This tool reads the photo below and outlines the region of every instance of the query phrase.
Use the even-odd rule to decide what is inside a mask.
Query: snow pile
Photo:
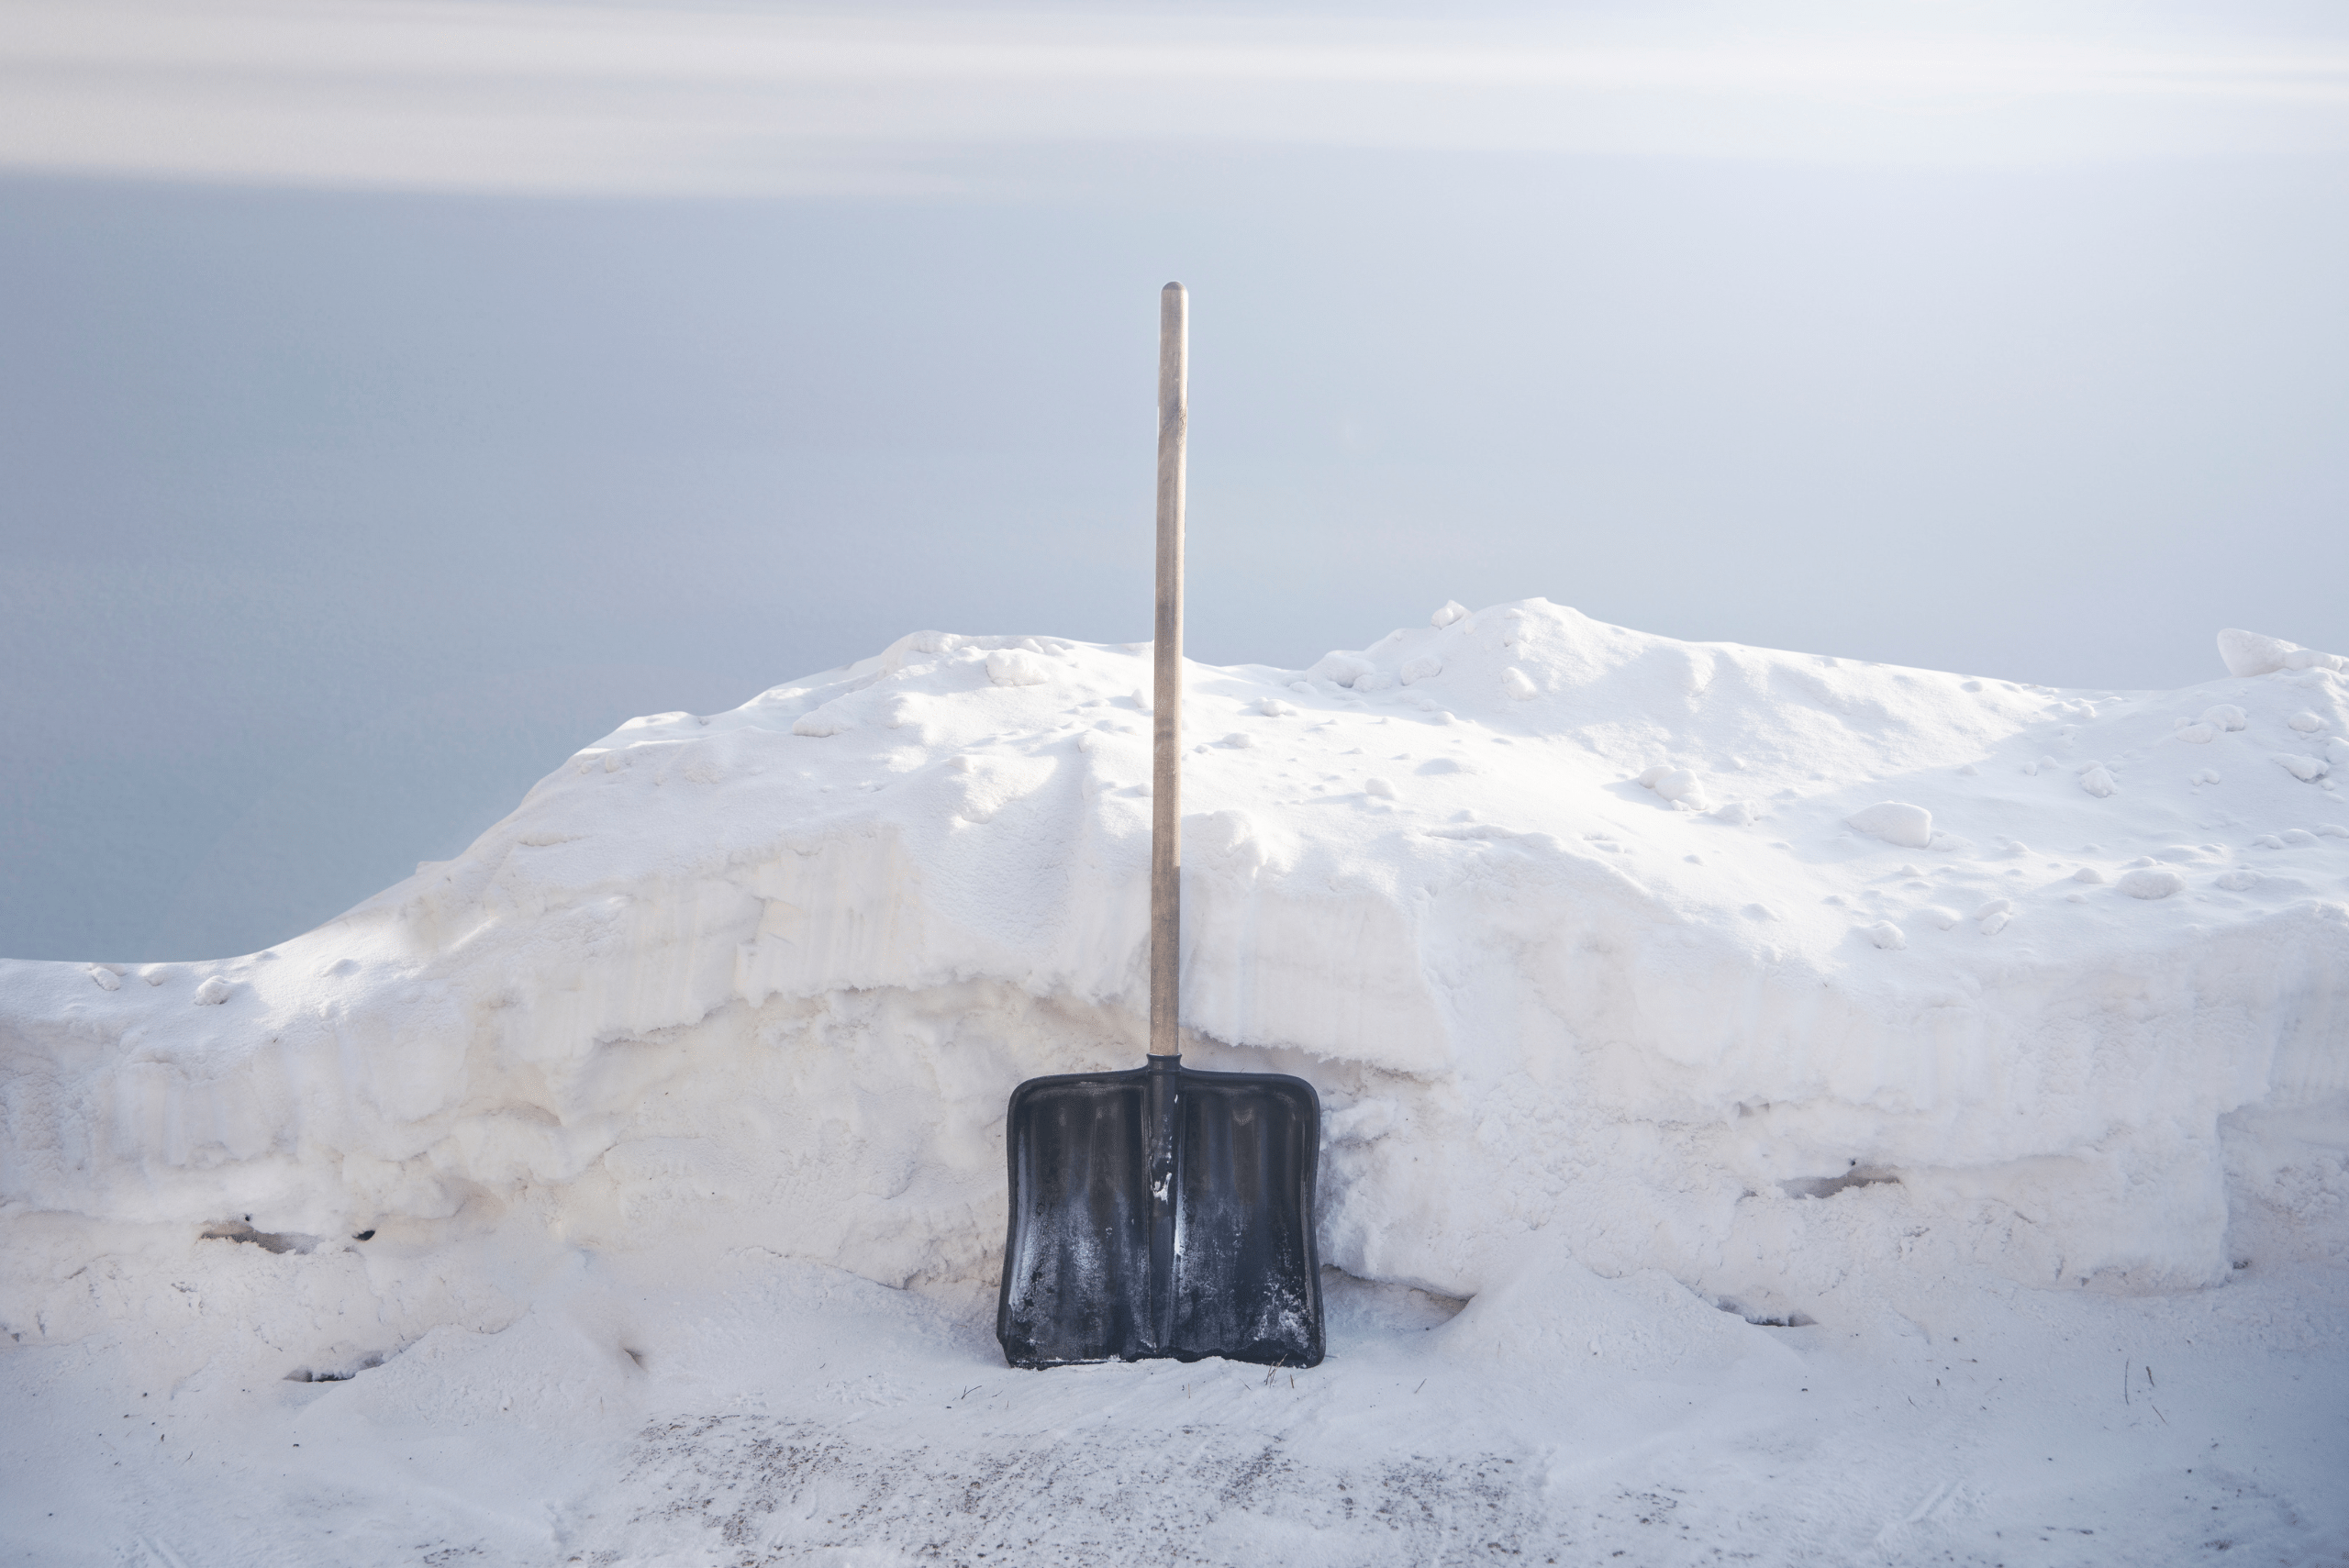
[[[2231,675],[2254,676],[2283,670],[2301,671],[2310,669],[2342,670],[2344,662],[2339,656],[2301,648],[2297,644],[2239,628],[2225,628],[2218,634],[2219,651]]]
[[[2229,1275],[2227,1161],[2277,1192],[2320,1178],[2243,1129],[2301,1110],[2332,1126],[2349,1079],[2349,812],[2331,774],[2349,745],[2341,662],[2281,646],[2274,663],[2178,694],[2076,692],[1633,633],[1538,600],[1436,617],[1307,670],[1193,667],[1186,697],[1185,1006],[1194,1064],[1271,1066],[1311,1078],[1325,1097],[1323,1258],[1356,1275],[1503,1303],[1561,1269],[1662,1278],[1759,1315],[1830,1318],[1854,1282],[2001,1277],[2040,1286],[2177,1289]],[[466,851],[274,951],[219,963],[0,965],[0,1195],[14,1256],[0,1319],[69,1337],[115,1312],[78,1273],[97,1252],[201,1235],[351,1260],[284,1342],[285,1355],[352,1365],[442,1323],[495,1318],[495,1266],[448,1267],[461,1240],[523,1227],[573,1249],[758,1248],[896,1284],[990,1279],[1003,1231],[1001,1118],[1008,1090],[1030,1074],[1138,1064],[1142,1054],[1150,764],[1148,648],[919,632],[856,664],[766,692],[730,713],[641,717],[568,761]],[[1480,1303],[1479,1343],[1538,1345],[1555,1325]],[[359,1238],[445,1253],[429,1276],[362,1260]],[[2267,653],[2227,633],[2238,669]]]

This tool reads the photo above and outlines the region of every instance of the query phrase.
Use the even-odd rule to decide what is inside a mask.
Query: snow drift
[[[1186,700],[1185,1004],[1191,1061],[1301,1073],[1324,1095],[1323,1258],[1354,1273],[1464,1296],[1507,1286],[1536,1254],[1615,1276],[1658,1270],[1706,1297],[1826,1318],[1852,1272],[1982,1272],[2047,1288],[2179,1289],[2222,1279],[2230,1265],[2222,1131],[2238,1112],[2328,1104],[2349,1088],[2349,816],[2330,773],[2349,753],[2339,661],[2318,655],[2176,693],[2076,692],[1634,633],[1537,600],[1460,613],[1297,670],[1192,667]],[[98,1310],[76,1270],[139,1234],[210,1235],[296,1251],[446,1237],[521,1220],[575,1249],[708,1242],[829,1262],[887,1284],[987,1277],[1001,1244],[1005,1097],[1027,1075],[1138,1064],[1144,1048],[1149,649],[920,632],[849,667],[765,692],[731,713],[641,717],[569,760],[466,851],[273,951],[218,963],[0,965],[0,1197],[15,1256],[0,1319],[54,1337]],[[463,1291],[445,1284],[382,1311],[411,1335]]]

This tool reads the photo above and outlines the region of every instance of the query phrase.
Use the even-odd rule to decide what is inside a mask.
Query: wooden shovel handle
[[[1151,914],[1151,1016],[1149,1052],[1153,1056],[1179,1056],[1180,900],[1180,777],[1184,545],[1187,415],[1187,292],[1179,283],[1168,283],[1162,292],[1158,398],[1159,418],[1156,506],[1156,594]]]

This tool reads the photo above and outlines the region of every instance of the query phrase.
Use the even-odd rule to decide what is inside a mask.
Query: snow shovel
[[[1138,1070],[1041,1077],[1019,1085],[1006,1118],[1010,1209],[996,1331],[1008,1362],[1025,1368],[1151,1358],[1229,1360],[1303,1368],[1321,1361],[1324,1339],[1313,1220],[1319,1136],[1318,1095],[1305,1080],[1286,1074],[1209,1072],[1182,1067],[1179,1053],[1179,781],[1183,545],[1187,381],[1187,293],[1172,283],[1161,294],[1150,1023],[1147,1065]]]

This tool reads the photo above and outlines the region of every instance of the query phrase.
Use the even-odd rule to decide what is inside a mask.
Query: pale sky
[[[2349,140],[2349,49],[2277,7],[1972,6],[1952,4],[1385,8],[1383,15],[1270,6],[1063,8],[518,4],[492,0],[12,0],[0,10],[0,161],[22,169],[354,187],[520,192],[777,195],[997,185],[990,157],[1013,147],[1199,141],[1301,148],[1982,164],[2227,153],[2339,152]]]
[[[923,627],[1123,639],[1148,635],[1152,361],[1157,285],[1180,276],[1196,296],[1192,645],[1199,658],[1303,664],[1433,609],[1539,595],[1642,628],[2070,684],[2158,687],[2211,678],[2221,625],[2349,651],[2340,596],[2349,494],[2349,35],[2329,6],[1840,6],[822,8],[549,4],[0,4],[0,954],[114,960],[225,955],[288,937],[468,841],[565,755],[636,712],[723,706]]]

